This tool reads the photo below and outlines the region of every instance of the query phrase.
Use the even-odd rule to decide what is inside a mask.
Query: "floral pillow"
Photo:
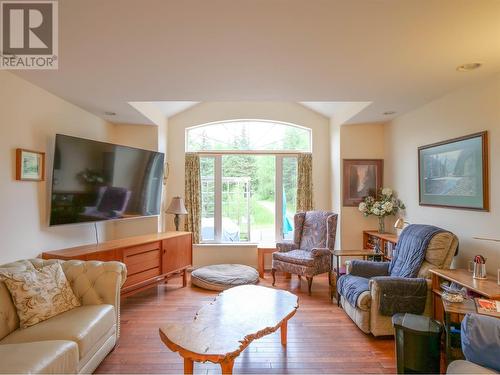
[[[20,321],[20,328],[26,328],[81,305],[80,302],[74,294],[59,263],[55,263],[50,265],[37,269],[15,273],[17,272],[0,272],[0,278],[5,284],[10,293]]]

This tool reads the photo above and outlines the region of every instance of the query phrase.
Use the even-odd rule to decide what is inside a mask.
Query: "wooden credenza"
[[[121,296],[127,296],[163,282],[176,275],[182,275],[184,287],[187,282],[187,269],[192,266],[192,236],[190,232],[165,232],[113,240],[101,243],[45,252],[41,255],[43,259],[61,259],[65,260],[76,259],[80,260],[119,261],[126,264],[128,277],[121,291]]]

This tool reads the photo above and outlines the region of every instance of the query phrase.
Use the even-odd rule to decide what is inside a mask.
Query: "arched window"
[[[186,129],[186,151],[191,152],[214,151],[233,151],[237,150],[246,151],[286,151],[307,152],[311,152],[311,130],[294,124],[265,120],[232,120],[228,121],[216,122],[193,127]]]
[[[299,153],[311,152],[311,130],[294,124],[265,120],[232,120],[228,121],[210,123],[186,129],[186,151],[200,153],[201,181],[201,238],[203,242],[258,242],[271,243],[281,239],[293,240],[293,217],[296,211],[297,175],[297,157]]]

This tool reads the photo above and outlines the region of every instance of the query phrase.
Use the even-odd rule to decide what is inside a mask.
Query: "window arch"
[[[311,129],[289,123],[267,120],[228,120],[230,121],[213,122],[189,128],[186,129],[186,151],[191,152],[216,151],[286,151],[311,152]]]

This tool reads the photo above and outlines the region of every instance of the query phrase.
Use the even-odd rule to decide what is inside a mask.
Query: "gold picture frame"
[[[45,153],[31,150],[18,148],[16,151],[16,180],[23,181],[44,181],[45,177]]]

